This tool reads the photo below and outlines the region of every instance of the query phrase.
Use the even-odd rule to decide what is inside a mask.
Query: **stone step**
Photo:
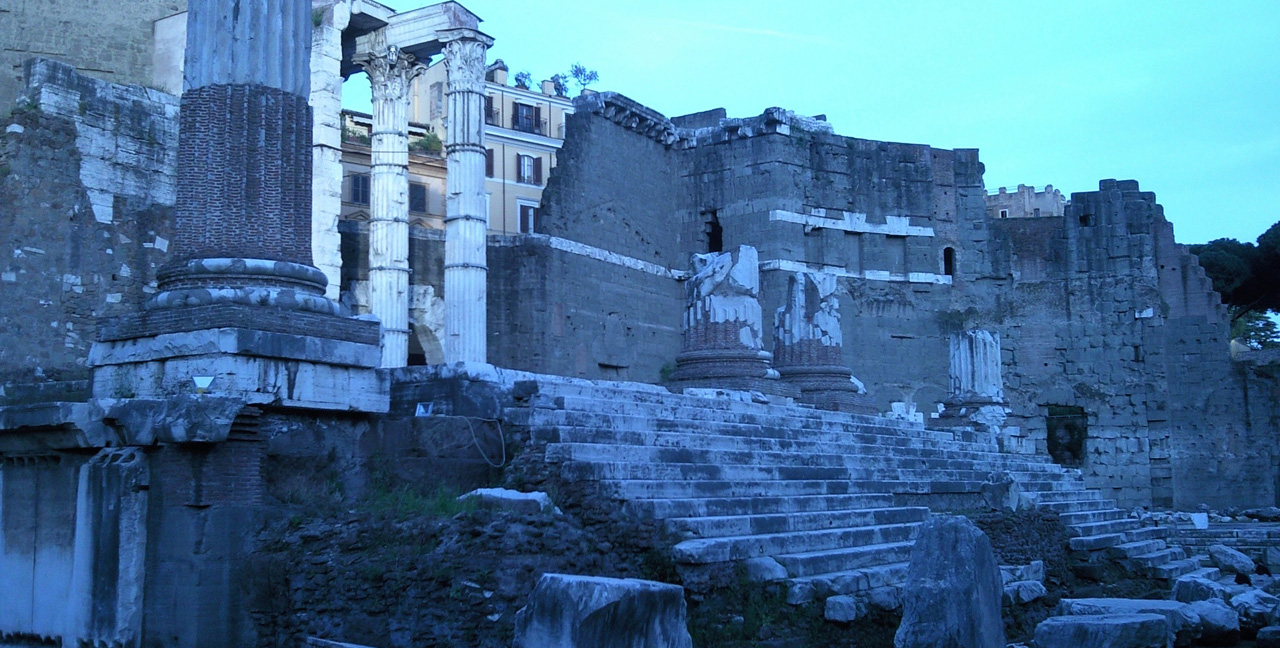
[[[886,493],[885,489],[859,488],[847,479],[832,480],[770,480],[766,481],[724,480],[677,481],[665,480],[608,480],[600,482],[604,493],[618,499],[715,498],[774,497]]]
[[[691,396],[684,394],[600,390],[589,393],[574,393],[539,394],[529,402],[533,408],[554,408],[624,413],[635,412],[676,414],[694,411],[705,414],[712,418],[722,420],[732,416],[783,417],[813,421],[813,425],[824,423],[873,425],[901,430],[905,433],[923,433],[927,428],[918,423],[867,415],[820,410],[809,407],[747,402],[732,399]]]
[[[778,514],[673,518],[666,519],[666,529],[682,538],[705,538],[793,532],[922,522],[928,516],[929,510],[924,507],[892,507],[887,508]]]
[[[1126,540],[1131,542],[1143,540],[1162,539],[1169,536],[1170,530],[1165,527],[1140,527],[1131,530],[1125,531]]]
[[[625,502],[624,507],[638,515],[661,519],[680,517],[775,514],[893,507],[894,499],[893,494],[877,493],[862,494],[789,496],[777,497],[734,497],[638,499]]]
[[[1180,547],[1171,547],[1162,549],[1148,553],[1130,557],[1129,560],[1136,565],[1149,569],[1158,566],[1185,559],[1187,558],[1185,551]]]
[[[1109,548],[1123,543],[1126,539],[1123,533],[1106,533],[1104,534],[1073,537],[1069,539],[1069,549],[1076,551],[1092,551]]]
[[[1195,558],[1188,558],[1184,559],[1171,561],[1152,567],[1149,572],[1151,577],[1166,580],[1175,580],[1180,576],[1194,572],[1202,568],[1200,561]]]
[[[881,587],[905,584],[909,563],[905,561],[859,569],[793,578],[788,580],[788,602],[801,602],[814,598],[820,599],[835,595],[854,594]]]
[[[929,483],[948,482],[976,483],[978,491],[989,473],[985,470],[946,470],[831,466],[793,465],[783,462],[763,464],[710,463],[655,463],[624,461],[565,461],[560,463],[562,477],[572,480],[666,479],[674,480],[725,479],[759,480],[780,479],[827,480],[836,479],[850,479],[854,481],[892,481]],[[1024,490],[1055,490],[1079,486],[1059,475],[1031,475],[1012,473],[1013,477]],[[890,492],[902,492],[895,489]]]
[[[581,435],[560,430],[559,441],[547,443],[547,460],[629,461],[698,462],[702,464],[765,464],[784,461],[793,464],[840,466],[855,461],[864,466],[887,465],[937,470],[956,470],[979,466],[981,470],[1054,475],[1074,476],[1047,462],[1021,460],[1004,455],[958,451],[947,453],[939,451],[906,450],[891,452],[876,444],[850,443],[779,443],[774,439],[746,437],[725,437],[709,434],[671,434],[655,433],[640,438],[622,439],[603,431],[586,434],[591,439],[576,439]]]
[[[1039,507],[1059,513],[1060,516],[1065,514],[1079,512],[1107,510],[1115,508],[1115,500],[1095,499],[1093,500],[1076,500],[1052,502],[1046,502],[1038,504]]]
[[[870,473],[863,475],[852,475],[849,469],[842,467],[772,465],[670,464],[656,464],[621,462],[571,462],[561,462],[561,476],[571,481],[596,480],[673,480],[682,481],[707,480],[733,480],[756,481],[779,480],[828,480],[849,479],[853,476],[873,477]]]
[[[1218,567],[1201,567],[1193,571],[1187,573],[1186,576],[1191,576],[1216,581],[1222,577],[1222,573]]]
[[[995,456],[1013,457],[1015,455],[1002,455],[994,444],[978,444],[947,438],[922,438],[898,435],[892,431],[882,431],[861,426],[824,430],[811,430],[789,425],[768,426],[710,421],[691,421],[649,418],[641,416],[599,416],[588,413],[562,413],[545,419],[524,423],[508,421],[512,425],[529,428],[535,441],[547,442],[570,441],[597,442],[618,442],[636,445],[655,445],[650,437],[628,433],[658,433],[713,437],[744,437],[752,439],[775,439],[780,441],[807,444],[855,443],[885,448],[929,450],[940,452],[974,452]],[[1048,458],[1031,455],[1016,455],[1024,460],[1040,463],[1049,463]],[[577,430],[576,438],[560,438],[557,433]],[[689,439],[680,439],[686,446]]]
[[[1111,508],[1113,509],[1104,509],[1066,513],[1059,513],[1060,520],[1065,524],[1070,526],[1118,520],[1127,518],[1127,512],[1123,510]]]
[[[1055,493],[1025,493],[1038,505],[1042,505],[1060,502],[1098,500],[1103,500],[1102,495],[1100,491],[1090,490],[1083,488],[1075,490],[1054,492]]]
[[[673,556],[678,563],[701,564],[743,560],[764,556],[772,556],[787,553],[805,552],[907,541],[918,523],[766,534],[685,540],[674,545]]]
[[[907,541],[809,552],[775,555],[774,559],[784,566],[791,577],[802,577],[839,572],[844,572],[891,563],[908,561],[914,542]]]
[[[1115,533],[1123,533],[1138,528],[1139,522],[1136,520],[1125,518],[1114,520],[1068,525],[1068,530],[1072,535],[1081,536],[1086,536]]]
[[[1142,540],[1144,541],[1128,542],[1112,546],[1106,549],[1108,556],[1115,558],[1129,558],[1162,550],[1167,548],[1166,543],[1162,540]]]

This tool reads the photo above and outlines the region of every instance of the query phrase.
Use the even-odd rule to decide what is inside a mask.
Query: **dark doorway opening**
[[[723,230],[719,221],[716,211],[703,212],[706,219],[707,253],[723,252]]]
[[[943,251],[943,271],[946,276],[953,276],[955,272],[955,250],[951,247],[946,247]]]
[[[1048,451],[1054,462],[1065,467],[1082,467],[1084,463],[1088,420],[1083,408],[1071,406],[1059,406],[1049,405],[1047,409],[1046,423]]]

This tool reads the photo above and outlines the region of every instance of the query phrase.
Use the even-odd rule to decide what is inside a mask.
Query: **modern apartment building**
[[[573,99],[556,93],[555,83],[548,81],[520,85],[509,75],[507,66],[499,59],[490,65],[487,72],[486,109],[487,187],[489,198],[490,227],[492,231],[512,233],[533,231],[547,177],[556,162],[556,155],[563,141],[566,116],[573,112]],[[442,137],[446,136],[445,122],[448,118],[445,94],[448,90],[444,65],[438,61],[416,79],[410,110],[410,121],[421,123]]]

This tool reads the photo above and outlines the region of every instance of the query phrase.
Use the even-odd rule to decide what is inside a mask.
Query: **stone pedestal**
[[[445,151],[447,164],[446,233],[444,275],[445,324],[444,359],[446,363],[487,363],[487,277],[486,244],[488,216],[485,186],[484,105],[486,51],[493,41],[486,35],[469,28],[439,31],[440,39],[444,44],[444,61],[448,77],[448,113]]]
[[[787,302],[775,312],[773,365],[783,380],[799,388],[799,401],[821,408],[870,414],[878,413],[865,390],[843,362],[843,341],[837,293],[837,278],[832,274],[799,272],[792,275],[788,283]]]
[[[139,313],[103,322],[90,357],[95,398],[158,398],[201,391],[257,403],[332,409],[386,411],[385,379],[377,375],[378,324],[353,318],[325,295],[330,280],[312,264],[311,231],[312,114],[308,104],[312,31],[311,4],[302,0],[271,0],[239,5],[211,0],[192,0],[189,4],[185,89],[181,101],[176,219],[172,262],[157,273],[159,291]]]
[[[408,115],[410,83],[425,68],[416,64],[413,58],[392,45],[378,48],[377,52],[358,61],[369,75],[372,92],[372,112],[369,248],[369,283],[370,312],[381,320],[382,368],[394,368],[407,366],[409,329],[408,196]]]
[[[778,380],[778,373],[771,368],[772,355],[763,349],[761,307],[759,303],[759,272],[757,251],[751,246],[742,246],[732,252],[698,254],[693,257],[693,275],[686,282],[687,306],[683,322],[683,349],[676,359],[676,369],[671,376],[672,383],[680,387],[705,387],[759,391],[794,397],[800,390]]]

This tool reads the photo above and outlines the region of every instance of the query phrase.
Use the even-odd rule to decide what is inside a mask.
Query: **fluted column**
[[[358,62],[369,74],[372,92],[372,113],[369,250],[370,311],[381,320],[382,368],[404,367],[407,363],[408,347],[409,275],[408,252],[408,114],[410,83],[424,68],[416,63],[412,57],[391,44]]]
[[[489,213],[485,207],[484,74],[487,50],[494,42],[488,36],[471,29],[455,29],[440,32],[448,78],[447,165],[446,237],[444,274],[445,324],[444,358],[446,363],[466,362],[487,363],[486,297],[487,283],[486,240]]]
[[[342,139],[341,94],[342,32],[351,20],[349,3],[339,1],[316,10],[323,12],[313,31],[311,66],[310,101],[313,111],[312,249],[314,265],[327,275],[326,297],[335,301],[339,298],[341,274],[341,239],[338,228],[341,211],[342,181],[341,143]]]

